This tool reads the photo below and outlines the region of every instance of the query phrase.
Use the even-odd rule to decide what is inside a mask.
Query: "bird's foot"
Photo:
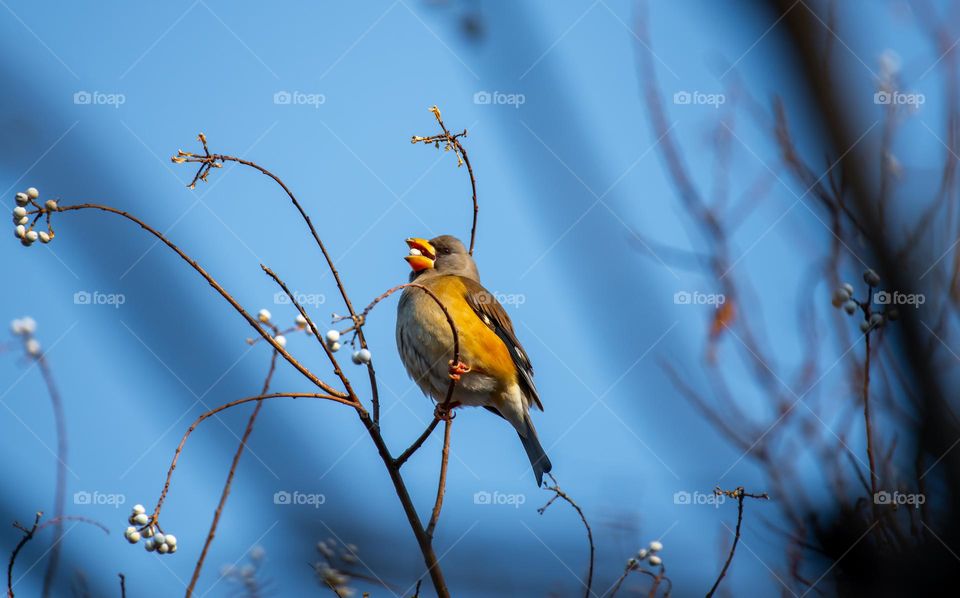
[[[462,375],[470,372],[472,368],[466,364],[461,361],[454,363],[451,359],[449,370],[449,376],[452,380],[459,381]]]
[[[450,421],[455,418],[454,408],[461,406],[460,402],[453,401],[449,403],[438,403],[435,407],[434,415],[437,419],[445,421]]]

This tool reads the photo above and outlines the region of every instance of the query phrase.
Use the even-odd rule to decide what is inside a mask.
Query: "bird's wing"
[[[460,277],[466,289],[465,300],[481,320],[498,336],[508,349],[518,375],[518,380],[522,391],[542,412],[543,406],[533,380],[534,371],[531,363],[520,342],[516,337],[510,317],[504,309],[496,297],[477,282],[466,278]]]

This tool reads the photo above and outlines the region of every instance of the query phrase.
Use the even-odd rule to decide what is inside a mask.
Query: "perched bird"
[[[437,303],[424,291],[416,287],[406,287],[399,301],[396,334],[399,353],[408,373],[426,395],[439,403],[445,400],[451,378],[458,380],[449,407],[480,406],[504,418],[516,429],[540,486],[544,473],[551,471],[551,464],[539,441],[530,416],[530,407],[543,408],[533,381],[533,368],[514,332],[511,320],[495,296],[480,284],[477,266],[462,242],[453,236],[443,235],[430,240],[408,238],[409,254],[405,257],[412,269],[410,280],[431,290],[445,306],[456,326],[459,340],[460,363],[453,363],[453,335],[447,320]]]

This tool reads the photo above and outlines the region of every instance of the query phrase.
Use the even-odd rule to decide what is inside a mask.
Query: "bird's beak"
[[[418,238],[409,238],[405,240],[409,248],[409,254],[404,258],[415,272],[419,272],[423,270],[433,268],[436,257],[436,252],[434,248],[427,240]]]

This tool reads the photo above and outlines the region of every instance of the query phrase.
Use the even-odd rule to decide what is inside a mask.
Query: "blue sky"
[[[477,258],[487,288],[518,299],[507,308],[534,363],[546,410],[534,418],[561,484],[583,505],[597,532],[599,590],[610,584],[635,549],[662,536],[665,560],[681,596],[710,587],[729,537],[733,506],[676,506],[673,493],[763,480],[671,387],[660,364],[672,362],[693,382],[705,384],[700,362],[711,308],[674,305],[676,291],[716,292],[701,278],[637,249],[634,234],[666,244],[696,248],[655,146],[636,76],[635,7],[627,1],[479,3],[484,34],[479,42],[461,34],[460,20],[472,5],[402,2],[235,4],[200,1],[152,5],[3,2],[0,19],[5,60],[3,202],[28,185],[68,203],[95,200],[132,212],[157,227],[203,264],[249,311],[268,306],[281,324],[293,321],[293,309],[274,303],[275,288],[257,266],[267,263],[297,291],[319,299],[310,309],[319,324],[344,311],[318,252],[280,189],[256,172],[229,164],[191,192],[192,169],[167,160],[179,148],[194,152],[196,132],[204,131],[214,151],[250,158],[279,174],[301,199],[331,250],[354,302],[360,306],[406,277],[404,237],[469,233],[469,185],[451,155],[410,144],[410,135],[436,132],[428,107],[439,105],[450,128],[466,129],[481,202]],[[68,490],[122,494],[128,503],[154,503],[178,438],[204,408],[257,393],[270,356],[264,346],[247,346],[247,327],[197,276],[135,227],[104,214],[71,213],[56,218],[57,239],[49,247],[0,244],[8,282],[0,299],[0,315],[32,315],[64,395],[70,438]],[[352,412],[334,405],[279,400],[264,406],[200,584],[201,593],[226,596],[236,589],[218,578],[220,565],[243,561],[254,544],[267,549],[266,574],[281,595],[316,586],[308,567],[316,541],[333,535],[358,544],[365,566],[403,591],[422,564],[382,465]],[[484,412],[468,411],[456,420],[447,497],[436,540],[457,595],[489,595],[493,592],[576,593],[585,567],[585,545],[576,515],[558,505],[537,515],[550,493],[536,489],[513,431]],[[776,92],[789,102],[807,93],[789,74],[786,49],[768,14],[711,2],[656,2],[649,15],[659,77],[676,135],[698,183],[710,188],[712,162],[706,137],[719,112],[710,105],[674,105],[669,99],[677,92],[723,93],[730,64],[764,105]],[[68,528],[61,582],[80,569],[93,587],[113,592],[116,572],[126,572],[132,596],[178,592],[188,580],[249,408],[241,408],[204,423],[186,446],[161,521],[182,540],[180,553],[162,560],[122,541],[126,508],[68,504],[68,512],[100,519],[113,530],[109,539],[85,527]],[[55,468],[53,426],[39,374],[13,353],[0,358],[6,416],[0,419],[6,486],[1,517],[22,520],[50,504]],[[740,225],[738,270],[782,294],[789,314],[806,264],[798,239],[821,246],[830,235],[807,209],[783,215],[800,190],[786,182]],[[366,326],[382,386],[385,436],[397,452],[419,433],[433,409],[407,378],[394,350],[392,302],[379,307]],[[836,50],[851,93],[871,94],[878,55],[897,38],[906,65],[931,63],[930,48],[882,11],[867,11],[881,35],[856,34],[854,1],[840,14],[847,48]],[[733,591],[774,591],[780,586],[766,569],[782,565],[782,550],[756,520],[743,537],[753,553],[740,554],[728,582]],[[736,190],[778,161],[768,135],[745,122],[741,132]],[[415,500],[426,516],[434,494],[439,438],[434,437],[404,470]],[[760,313],[785,364],[797,364],[798,324]],[[296,334],[287,347],[326,380],[333,376],[313,340]],[[324,494],[320,508],[275,505],[271,497],[279,490]],[[522,507],[476,505],[478,490],[523,495]],[[74,304],[75,292],[123,294],[120,307]],[[281,366],[274,389],[310,390],[292,369]],[[522,105],[475,103],[477,93],[520,94]],[[44,568],[38,565],[20,581],[24,596],[37,592]],[[919,128],[917,161],[942,150]],[[806,149],[820,142],[816,126],[799,124],[798,140]],[[24,555],[21,572],[42,555],[44,539]],[[276,104],[277,93],[297,93],[309,103]],[[12,546],[18,533],[8,528],[1,537]],[[755,507],[776,520],[775,508]]]

